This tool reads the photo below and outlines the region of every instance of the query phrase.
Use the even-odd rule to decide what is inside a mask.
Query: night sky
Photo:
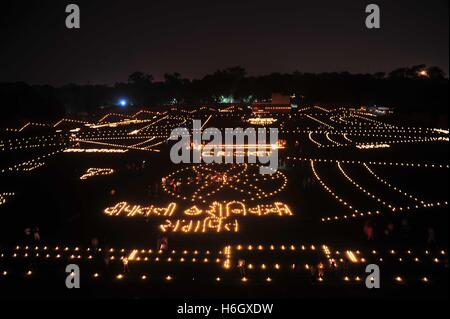
[[[245,67],[251,76],[274,72],[326,72],[337,71],[364,72],[390,71],[396,67],[423,64],[440,66],[448,75],[449,67],[449,15],[448,0],[390,0],[386,1],[334,0],[311,0],[307,1],[267,0],[187,1],[161,0],[91,0],[87,1],[35,0],[3,0],[0,9],[0,81],[24,81],[34,84],[100,83],[109,84],[126,80],[130,72],[141,71],[151,74],[158,80],[167,72],[178,72],[189,78],[199,78],[218,69],[238,65]],[[376,2],[381,8],[381,30],[369,30],[365,28],[365,5]],[[70,3],[79,4],[81,11],[81,30],[65,29],[65,6]]]

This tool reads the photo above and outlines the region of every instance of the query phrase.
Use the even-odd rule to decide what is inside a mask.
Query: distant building
[[[361,110],[365,111],[366,112],[371,113],[375,115],[387,115],[392,114],[394,113],[394,109],[389,107],[381,106],[361,106]]]
[[[252,103],[252,106],[251,106],[253,113],[257,114],[278,113],[286,113],[291,112],[292,108],[291,103],[291,96],[284,95],[276,93],[273,93],[271,102],[258,102]]]
[[[281,104],[290,105],[291,103],[291,96],[279,94],[280,93],[273,93],[272,96],[272,104]]]

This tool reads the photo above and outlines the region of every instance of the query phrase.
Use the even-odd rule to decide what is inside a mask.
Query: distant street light
[[[127,100],[125,99],[120,99],[118,102],[119,106],[124,107],[127,105]]]
[[[428,77],[428,73],[427,70],[422,70],[418,72],[418,75],[422,77]]]

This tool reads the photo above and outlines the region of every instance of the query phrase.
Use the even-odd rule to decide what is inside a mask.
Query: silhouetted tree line
[[[102,108],[113,107],[120,98],[126,98],[130,104],[137,106],[155,106],[173,104],[195,105],[199,103],[217,103],[231,100],[245,102],[268,99],[273,92],[288,94],[296,94],[301,104],[318,103],[331,103],[353,105],[367,105],[374,104],[391,106],[403,112],[420,111],[436,114],[447,113],[448,97],[448,79],[440,68],[418,65],[411,67],[399,68],[387,74],[379,72],[372,74],[351,74],[347,72],[335,73],[304,73],[296,71],[292,73],[275,73],[259,76],[247,76],[245,69],[241,67],[233,67],[217,71],[202,78],[191,80],[184,78],[178,73],[166,74],[163,81],[154,81],[153,76],[140,72],[135,72],[129,76],[127,82],[119,82],[112,86],[102,85],[88,85],[69,84],[56,88],[45,85],[29,85],[25,83],[0,83],[0,95],[2,103],[2,120],[6,121],[15,118],[38,120],[57,118],[66,113],[94,112]]]

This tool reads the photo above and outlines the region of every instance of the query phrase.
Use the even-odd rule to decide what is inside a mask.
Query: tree
[[[434,79],[444,79],[445,77],[445,72],[440,68],[436,66],[432,66],[434,67],[427,68],[429,69],[427,70],[429,78]]]
[[[406,75],[407,78],[416,78],[420,76],[420,72],[421,72],[427,69],[425,64],[418,64],[420,65],[415,65],[409,68],[407,68]]]
[[[394,79],[402,78],[406,78],[406,77],[408,70],[407,68],[403,67],[404,68],[399,68],[395,69],[389,73],[389,78]]]
[[[180,73],[176,72],[172,73],[168,73],[164,74],[164,97],[163,101],[166,103],[180,103],[184,102],[185,89],[189,86],[190,82],[188,79],[183,79]]]
[[[377,72],[373,75],[375,79],[380,80],[385,78],[386,74],[385,72]]]
[[[142,86],[149,85],[151,84],[153,80],[153,76],[151,75],[146,74],[142,72],[137,71],[129,75],[128,80],[129,83],[136,86]]]
[[[129,89],[135,103],[141,105],[149,105],[155,101],[155,93],[152,89],[153,76],[138,71],[129,75],[128,79]]]

